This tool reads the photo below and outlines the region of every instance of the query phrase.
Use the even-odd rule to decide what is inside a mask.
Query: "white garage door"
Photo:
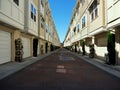
[[[3,31],[0,30],[0,64],[1,64],[11,61],[11,34],[7,32]]]
[[[30,55],[30,39],[28,38],[22,37],[23,49],[24,55],[23,53],[23,58],[31,56]]]

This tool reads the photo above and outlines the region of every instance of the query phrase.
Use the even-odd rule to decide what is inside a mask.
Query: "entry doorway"
[[[33,56],[36,57],[37,57],[38,47],[38,39],[33,39]]]
[[[48,43],[46,41],[45,46],[45,50],[47,54],[48,51]]]

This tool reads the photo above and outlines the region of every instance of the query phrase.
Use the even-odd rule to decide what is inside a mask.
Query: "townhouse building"
[[[45,16],[46,24],[45,22],[46,29],[45,38],[46,42],[45,46],[46,50],[46,53],[52,51],[53,47],[60,46],[60,40],[59,40],[57,31],[54,23],[52,15],[52,10],[51,12],[50,6],[47,0],[46,5],[46,18]]]
[[[106,0],[92,0],[94,1],[90,1],[88,9],[88,11],[89,15],[88,13],[89,20],[88,25],[89,23],[88,27],[89,25],[88,35],[89,33],[89,39],[90,39],[92,44],[94,44],[95,49],[95,53],[97,57],[101,57],[100,58],[105,60],[106,59],[105,57],[105,53],[107,53],[107,39],[106,24]]]
[[[34,56],[36,57],[36,56],[40,54],[44,54],[46,50],[45,46],[47,41],[48,42],[49,42],[47,38],[46,40],[46,26],[45,26],[47,21],[46,20],[46,9],[48,1],[46,0],[0,0],[0,64],[7,63],[5,62],[15,61],[16,57],[16,40],[19,39],[23,42],[22,43],[23,58]],[[50,40],[51,44],[57,43],[58,47],[60,45],[60,41],[54,41],[54,43],[51,36]],[[54,27],[54,23],[49,26],[49,27],[53,27],[50,32],[56,32],[56,30]],[[52,36],[55,37],[59,38],[56,34]],[[50,20],[53,20],[52,17],[47,17],[52,19],[49,20],[52,22],[54,22]],[[59,40],[58,38],[57,40]],[[18,53],[20,53],[19,51]]]
[[[33,56],[36,56],[34,55],[33,54],[34,50],[33,46],[34,48],[34,42],[35,44],[34,40],[38,37],[38,0],[26,0],[24,1],[25,5],[25,6],[24,12],[25,11],[24,15],[25,13],[24,18],[24,24],[25,22],[24,26],[25,34],[24,32],[21,38],[23,43],[23,49],[24,55],[23,53],[23,58],[28,57],[33,55]]]
[[[51,43],[52,39],[51,41],[51,36],[53,32],[52,27],[53,27],[53,23],[52,18],[51,11],[49,7],[49,3],[45,3],[47,4],[46,7],[46,18],[45,16],[46,20],[46,24],[45,22],[46,30],[46,35],[45,40],[47,41],[45,46],[46,48],[46,53],[49,52],[50,52],[50,47]]]
[[[116,57],[116,63],[120,65],[120,12],[118,12],[118,10],[120,7],[120,0],[107,0],[107,30],[110,31],[114,32],[115,34],[115,43]]]
[[[39,37],[40,37],[39,41],[40,53],[43,54],[45,53],[45,31],[46,33],[45,26],[45,6],[46,0],[40,0],[39,3],[39,7],[38,11],[39,15],[38,16],[39,20],[38,18],[39,25],[38,23],[39,31]]]
[[[95,56],[96,58],[100,58],[102,60],[106,60],[105,54],[108,53],[107,48],[107,27],[106,29],[107,23],[107,14],[106,7],[107,1],[105,0],[77,0],[76,2],[75,9],[74,7],[72,18],[69,27],[66,37],[64,41],[64,45],[65,47],[70,45],[74,51],[76,51],[83,52],[82,48],[82,44],[84,41],[85,45],[84,47],[86,55],[88,55],[90,53],[90,49],[89,45],[93,44],[94,46],[95,52]]]
[[[23,34],[19,32],[23,32],[25,31],[24,28],[24,12],[25,14],[24,7],[25,5],[24,0],[16,1],[18,0],[0,0],[0,64],[5,63],[10,61],[14,61],[15,57],[15,53],[11,53],[14,52],[15,52],[15,39],[19,38],[21,35],[19,34]]]

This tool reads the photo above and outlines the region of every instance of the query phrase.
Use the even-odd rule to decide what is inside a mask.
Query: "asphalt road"
[[[120,90],[120,79],[111,75],[104,71],[94,66],[75,56],[74,56],[68,51],[64,49],[60,49],[59,51],[47,57],[42,60],[38,61],[38,62],[33,64],[18,72],[1,80],[0,81],[0,90]]]

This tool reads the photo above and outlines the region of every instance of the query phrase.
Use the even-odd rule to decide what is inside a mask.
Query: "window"
[[[13,0],[15,4],[19,6],[19,0]]]
[[[41,4],[43,8],[44,6],[44,0],[41,0]]]
[[[44,20],[45,19],[41,18],[41,27],[44,28]]]
[[[31,17],[33,20],[33,12],[31,12]]]
[[[82,28],[86,27],[85,26],[86,21],[85,16],[82,18]]]
[[[95,20],[98,16],[98,8],[95,8],[91,13],[91,21]]]
[[[91,13],[91,20],[94,20],[94,13]]]
[[[74,36],[76,33],[76,26],[74,29]]]
[[[78,24],[77,27],[77,32],[79,32],[80,28],[80,24]]]
[[[85,1],[86,0],[81,0],[82,6],[84,5]]]
[[[46,24],[46,32],[49,32],[48,24]]]
[[[36,23],[36,9],[33,5],[32,3],[31,5],[31,17]]]
[[[95,19],[98,15],[98,9],[96,7],[95,12]]]
[[[99,2],[96,2],[99,0],[94,0],[94,1],[90,7],[89,10],[91,17],[91,21],[92,21],[98,17],[98,7],[97,7]]]
[[[34,20],[36,23],[36,9],[34,7]]]
[[[31,5],[31,17],[33,20],[34,16],[33,18],[34,14],[33,16],[34,8],[32,4]]]

